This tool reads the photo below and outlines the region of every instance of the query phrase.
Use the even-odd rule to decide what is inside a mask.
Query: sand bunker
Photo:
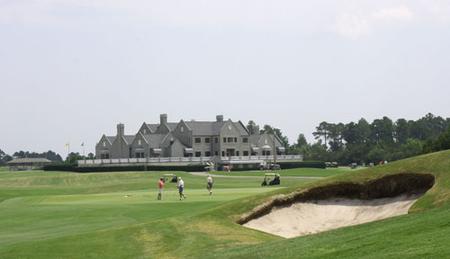
[[[386,176],[360,183],[348,182],[337,182],[298,191],[285,195],[280,195],[272,198],[240,217],[236,222],[244,226],[284,237],[293,237],[316,233],[347,226],[360,224],[383,219],[408,213],[409,208],[413,205],[416,200],[434,185],[435,179],[433,175],[429,174],[401,173]]]
[[[420,195],[402,195],[394,198],[386,198],[370,200],[348,199],[339,198],[301,203],[295,203],[288,207],[274,208],[270,213],[256,219],[247,222],[244,226],[288,238],[317,233],[333,229],[375,221],[400,215],[407,214],[409,209]]]

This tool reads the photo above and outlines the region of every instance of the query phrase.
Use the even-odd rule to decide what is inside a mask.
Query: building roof
[[[219,122],[199,121],[187,121],[185,122],[192,131],[193,136],[194,135],[217,135],[224,123],[225,122]]]
[[[124,135],[124,138],[127,143],[127,144],[131,144],[136,136],[137,135]]]
[[[148,134],[144,135],[144,137],[149,144],[149,147],[152,148],[159,148],[161,145],[162,141],[167,134]]]
[[[45,158],[14,158],[14,159],[6,163],[9,165],[20,164],[24,164],[43,163],[49,163],[53,162]]]
[[[147,125],[151,130],[152,132],[156,132],[157,128],[161,125],[158,123],[156,124],[147,124]],[[175,129],[175,127],[179,124],[176,122],[167,122],[166,125],[168,126],[171,131]]]
[[[193,136],[194,135],[204,135],[208,136],[213,135],[219,135],[222,128],[226,121],[219,121],[221,122],[213,121],[187,121],[185,122],[192,131]],[[233,123],[239,131],[241,135],[248,135],[248,133],[241,123],[239,122],[233,122]]]
[[[116,136],[106,136],[107,140],[111,143],[109,144],[112,144],[116,138]]]

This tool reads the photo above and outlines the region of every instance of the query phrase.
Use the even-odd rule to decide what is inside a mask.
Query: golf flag
[[[69,147],[70,145],[70,143],[66,143],[65,146],[65,147]]]

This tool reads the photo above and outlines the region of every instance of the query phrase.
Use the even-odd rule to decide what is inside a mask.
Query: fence
[[[238,162],[240,161],[245,162],[249,162],[253,161],[256,163],[264,161],[274,161],[276,158],[276,161],[303,161],[303,155],[278,155],[276,156],[270,155],[268,156],[240,156],[218,157],[160,157],[138,158],[130,158],[108,159],[80,160],[77,161],[79,166],[96,166],[100,165],[133,164],[148,164],[171,163],[187,163],[206,164],[207,162],[224,163],[228,161]]]

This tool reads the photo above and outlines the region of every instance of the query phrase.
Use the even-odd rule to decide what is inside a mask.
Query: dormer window
[[[138,145],[142,145],[141,139],[138,140]]]
[[[146,134],[147,132],[147,130],[145,129],[143,129],[143,134]]]
[[[103,147],[106,147],[106,141],[103,141]]]

